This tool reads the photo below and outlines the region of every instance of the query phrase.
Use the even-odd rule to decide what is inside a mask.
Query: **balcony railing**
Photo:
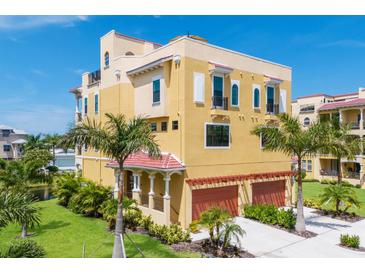
[[[335,170],[320,170],[320,175],[325,176],[337,176],[338,174],[339,173]]]
[[[278,114],[279,112],[279,104],[267,103],[266,106],[266,113],[269,114]]]
[[[154,196],[154,209],[160,211],[164,212],[162,211],[164,210],[163,203],[163,198],[158,196]]]
[[[218,96],[212,96],[212,107],[213,109],[220,108],[226,110],[228,110],[228,97]]]
[[[90,86],[95,84],[99,82],[101,78],[101,75],[100,70],[96,70],[96,71],[89,73],[88,78],[88,85]]]
[[[141,205],[147,207],[148,207],[149,203],[149,195],[147,194],[142,194],[141,197]]]

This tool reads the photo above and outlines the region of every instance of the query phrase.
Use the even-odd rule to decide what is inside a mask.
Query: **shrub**
[[[316,179],[304,178],[306,179],[302,179],[303,184],[305,182],[321,182],[317,179]]]
[[[116,199],[108,199],[102,203],[98,211],[102,216],[102,218],[108,222],[108,226],[109,230],[114,230],[115,228],[116,222],[116,218],[118,202]]]
[[[57,173],[59,170],[60,169],[56,166],[48,166],[45,168],[49,171],[47,172],[53,173]]]
[[[199,220],[194,220],[194,222],[193,220],[189,226],[189,230],[193,233],[197,233],[199,230]]]
[[[190,233],[187,231],[183,231],[183,230],[179,225],[175,224],[173,224],[169,226],[165,225],[151,224],[150,227],[149,231],[149,235],[150,235],[159,239],[164,243],[169,244],[169,245],[181,242],[185,242],[190,241]]]
[[[293,209],[286,210],[282,209],[280,209],[277,214],[277,224],[287,229],[293,229],[296,223],[296,218],[294,214]]]
[[[69,208],[74,212],[86,216],[99,217],[100,215],[99,210],[103,202],[111,197],[111,192],[109,187],[105,187],[94,182],[85,182],[85,186],[81,187],[77,193],[72,196],[69,202]]]
[[[155,223],[153,221],[151,215],[147,216],[142,216],[140,223],[141,227],[142,227],[147,230],[149,230],[151,225]]]
[[[337,184],[337,181],[335,180],[326,179],[322,179],[320,182],[320,184],[333,185]]]
[[[130,208],[123,209],[123,215],[124,227],[134,231],[140,224],[142,217],[142,211],[137,207],[128,207]]]
[[[58,199],[58,203],[63,206],[67,207],[72,196],[77,193],[81,186],[82,178],[80,177],[75,177],[77,176],[73,173],[65,173],[61,175],[54,178],[55,182],[56,188],[55,186],[54,194]]]
[[[0,257],[5,258],[41,258],[45,256],[45,251],[43,247],[37,244],[34,240],[26,239],[22,239],[20,240],[16,240],[10,243],[10,245],[8,249],[5,253],[1,254],[0,253]]]
[[[321,205],[319,201],[314,199],[304,199],[303,204],[304,206],[317,209],[321,209]]]
[[[295,214],[292,209],[287,210],[279,209],[272,205],[247,205],[244,209],[244,216],[247,218],[257,220],[263,223],[274,225],[277,224],[282,227],[289,229],[291,229],[295,226],[296,220]]]
[[[360,245],[360,237],[357,235],[353,235],[351,236],[347,234],[341,234],[340,237],[340,244],[343,246],[354,248],[358,249]]]

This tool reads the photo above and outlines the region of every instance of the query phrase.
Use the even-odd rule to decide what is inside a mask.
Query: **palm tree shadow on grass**
[[[70,222],[66,222],[58,220],[53,220],[45,224],[41,225],[38,231],[36,232],[39,234],[46,232],[48,230],[57,229],[65,227],[71,225],[71,223]]]

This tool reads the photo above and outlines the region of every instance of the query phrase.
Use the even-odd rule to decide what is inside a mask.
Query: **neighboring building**
[[[275,123],[279,112],[290,112],[291,84],[291,68],[210,44],[198,36],[183,36],[173,39],[165,46],[130,37],[111,31],[100,39],[100,55],[101,69],[91,73],[83,73],[81,86],[70,90],[76,97],[76,123],[87,117],[105,122],[105,113],[122,113],[128,118],[138,115],[146,115],[163,153],[161,159],[150,159],[143,151],[134,155],[125,161],[125,190],[129,196],[136,198],[144,214],[152,215],[157,223],[179,223],[185,228],[206,209],[213,205],[225,207],[234,215],[240,214],[244,205],[250,203],[272,203],[278,206],[290,205],[293,198],[291,179],[291,159],[281,154],[262,151],[263,140],[250,134],[254,126],[263,123]],[[99,152],[83,146],[76,153],[76,165],[81,168],[84,176],[106,185],[114,185],[117,165]]]
[[[315,94],[307,96],[299,97],[296,101],[292,102],[292,115],[298,117],[303,126],[306,127],[319,119],[327,120],[336,117],[342,123],[351,124],[352,128],[350,133],[362,139],[365,134],[364,120],[365,100],[365,89],[361,88],[356,92],[348,93],[334,96],[323,94]],[[337,179],[337,168],[338,162],[336,158],[330,155],[318,155],[317,157],[307,158],[302,161],[302,165],[307,171],[307,178],[312,178],[320,180],[325,179]],[[341,159],[342,170],[344,179],[355,185],[359,184],[364,186],[364,155],[357,155],[355,159]]]
[[[60,171],[74,171],[76,170],[75,161],[75,153],[73,149],[68,149],[66,152],[62,149],[56,149],[55,152],[55,166],[57,166]]]
[[[23,146],[26,142],[27,135],[28,135],[25,131],[16,129],[9,126],[4,125],[0,125],[0,158],[8,160],[17,159],[21,157],[23,152]]]

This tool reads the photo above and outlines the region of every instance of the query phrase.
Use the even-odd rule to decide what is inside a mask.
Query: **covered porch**
[[[168,153],[163,153],[160,158],[152,158],[142,151],[129,157],[125,162],[123,175],[124,181],[124,192],[126,197],[136,200],[139,208],[141,209],[144,215],[152,217],[153,221],[159,224],[163,224],[168,225],[172,223],[178,223],[182,191],[183,173],[185,169],[184,165],[173,155]],[[114,193],[116,198],[119,188],[119,176],[121,176],[117,162],[112,162],[107,165],[114,169],[115,179]]]

